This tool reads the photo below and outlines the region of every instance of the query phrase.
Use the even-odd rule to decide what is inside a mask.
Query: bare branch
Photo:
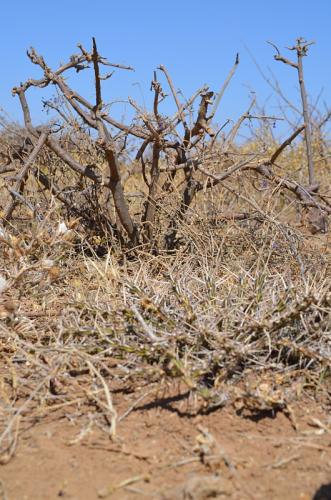
[[[227,151],[234,140],[242,124],[245,120],[246,119],[250,117],[250,113],[251,109],[255,106],[256,101],[256,97],[254,96],[246,112],[242,114],[234,125],[226,138],[226,140],[222,148],[223,153]]]
[[[285,64],[289,65],[296,69],[298,69],[298,65],[295,63],[291,61],[283,56],[279,55],[275,55],[274,58],[276,60],[284,63]]]
[[[22,194],[25,183],[30,169],[44,145],[46,142],[49,131],[47,132],[43,132],[40,136],[37,143],[32,152],[25,162],[20,172],[17,176],[15,185],[12,191]],[[15,196],[13,196],[4,209],[4,213],[3,218],[5,223],[9,221],[16,206],[18,202],[18,198]]]
[[[297,69],[300,88],[305,129],[305,136],[307,156],[308,166],[309,182],[310,186],[315,185],[315,177],[313,160],[311,127],[308,106],[307,92],[306,92],[304,79],[302,58],[307,55],[308,48],[313,42],[307,42],[302,38],[298,38],[295,46],[289,48],[289,50],[295,50],[297,54],[297,64],[280,55],[278,50],[278,54],[274,56],[275,60],[280,61]]]
[[[96,41],[94,37],[92,39],[93,43],[93,47],[92,58],[94,70],[95,77],[95,81],[96,101],[95,110],[96,110],[100,111],[102,107],[101,86],[100,80],[99,61],[99,55],[97,49]]]
[[[223,85],[220,90],[220,91],[217,95],[212,111],[209,117],[210,122],[211,121],[215,115],[216,112],[226,89],[230,82],[239,64],[239,55],[237,52],[235,62],[228,75]]]
[[[216,175],[206,170],[201,164],[197,164],[197,169],[206,175],[219,183],[220,182],[221,182],[252,162],[253,160],[257,158],[258,155],[253,155],[253,156],[246,159],[245,160],[234,165],[226,171],[221,174]]]
[[[178,96],[176,91],[169,73],[165,66],[161,65],[159,68],[165,75],[172,93],[174,99],[178,110],[178,115],[183,125],[186,134],[189,131],[184,112],[183,108],[179,101]]]
[[[300,127],[291,134],[291,136],[286,139],[276,150],[273,154],[270,160],[270,164],[276,163],[275,162],[278,157],[287,146],[291,144],[296,137],[305,129],[305,125],[303,125]]]

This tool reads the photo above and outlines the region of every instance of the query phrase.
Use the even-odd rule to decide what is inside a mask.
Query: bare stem
[[[303,57],[307,55],[308,47],[314,42],[307,42],[302,38],[298,38],[295,46],[288,49],[296,51],[297,57],[297,63],[296,63],[281,55],[279,50],[276,45],[271,42],[267,42],[274,47],[277,53],[274,57],[274,59],[292,67],[297,70],[301,96],[302,106],[302,112],[304,120],[305,130],[305,137],[307,157],[308,167],[309,185],[311,186],[315,185],[315,177],[312,146],[311,122],[308,105],[308,101],[304,78],[303,67]]]

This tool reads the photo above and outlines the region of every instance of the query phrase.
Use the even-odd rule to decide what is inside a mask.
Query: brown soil
[[[110,439],[104,431],[98,428],[93,412],[77,418],[77,414],[63,413],[54,414],[30,425],[21,435],[14,457],[0,469],[0,498],[8,500],[39,500],[60,498],[89,500],[101,498],[127,499],[158,498],[163,500],[220,498],[239,499],[276,499],[325,500],[331,498],[331,432],[330,419],[325,409],[310,399],[293,407],[292,420],[280,411],[276,415],[262,414],[253,419],[237,415],[232,408],[221,409],[204,416],[189,416],[189,404],[186,393],[172,398],[166,395],[156,401],[149,395],[137,402],[139,395],[135,394],[118,394],[113,397],[119,417],[132,408],[118,424],[116,439]],[[292,426],[295,420],[298,430]]]

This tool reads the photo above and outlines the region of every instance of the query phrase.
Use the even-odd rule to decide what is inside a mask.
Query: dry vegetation
[[[130,100],[136,115],[129,126],[115,121],[102,101],[100,66],[112,64],[99,55],[94,41],[91,53],[85,50],[54,72],[32,48],[28,56],[44,72],[40,80],[30,80],[13,90],[20,97],[25,121],[25,128],[3,122],[1,181],[2,218],[0,256],[0,372],[1,422],[0,448],[2,464],[8,462],[15,452],[20,430],[49,414],[64,409],[83,426],[98,426],[114,437],[117,425],[134,407],[119,415],[112,399],[113,392],[143,390],[143,396],[187,390],[187,414],[208,413],[230,404],[241,414],[284,411],[295,427],[296,421],[291,405],[306,392],[330,404],[330,312],[331,300],[328,219],[331,209],[331,162],[326,131],[330,114],[320,115],[315,108],[305,123],[300,110],[288,140],[281,144],[274,139],[272,125],[277,118],[260,113],[254,101],[237,122],[217,129],[213,119],[220,99],[238,64],[238,59],[215,100],[208,88],[202,88],[183,105],[165,67],[159,70],[178,109],[172,118],[162,115],[159,104],[167,97],[155,72],[153,81],[154,107],[149,113]],[[58,96],[45,104],[59,115],[48,127],[33,126],[26,97],[29,87],[43,88],[54,83]],[[91,66],[95,78],[96,102],[91,104],[70,88],[64,73],[73,68],[81,71]],[[235,141],[240,127],[248,121],[252,126],[252,139],[242,144]],[[309,182],[307,164],[307,125],[311,136]]]

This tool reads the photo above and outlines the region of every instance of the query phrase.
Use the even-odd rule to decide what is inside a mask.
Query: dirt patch
[[[140,395],[134,394],[113,396],[119,416],[124,416],[118,425],[116,439],[110,439],[91,414],[79,419],[72,414],[63,412],[50,415],[39,422],[31,423],[22,433],[15,455],[9,463],[1,466],[0,473],[3,500],[39,500],[60,498],[89,500],[101,498],[130,499],[140,498],[179,499],[205,499],[209,498],[319,500],[331,498],[331,434],[330,419],[324,407],[308,399],[293,408],[298,430],[293,429],[293,422],[283,413],[261,414],[253,418],[245,418],[236,414],[232,408],[225,408],[203,416],[186,416],[189,401],[185,395],[174,397],[164,396],[156,401],[146,397],[126,415],[127,410],[133,407]]]

